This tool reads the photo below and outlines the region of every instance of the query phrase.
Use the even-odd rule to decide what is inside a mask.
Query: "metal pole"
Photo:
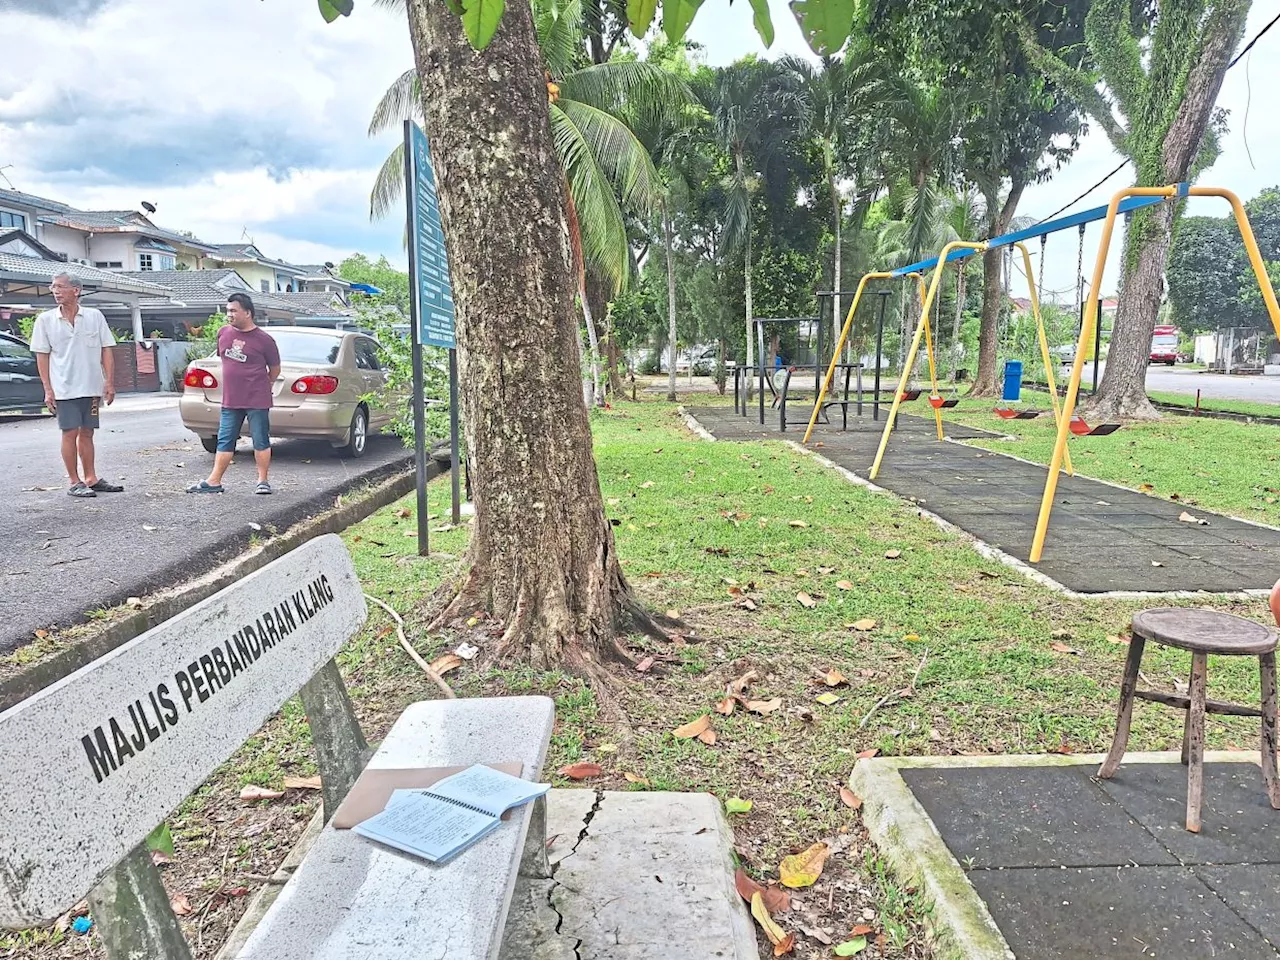
[[[873,420],[878,421],[879,416],[883,336],[885,315],[887,300],[892,294],[892,289],[883,289],[878,292],[881,299],[877,328],[875,366],[873,408]]]
[[[450,348],[448,352],[449,368],[450,441],[451,447],[451,483],[452,505],[451,523],[455,525],[459,524],[461,520],[460,469],[459,444],[459,399],[457,353],[456,348]]]
[[[757,355],[759,384],[759,396],[758,400],[759,410],[759,423],[763,426],[765,422],[764,404],[765,378],[764,345],[764,325],[757,320],[753,320],[756,326],[756,333],[758,346]]]
[[[1094,352],[1093,373],[1092,392],[1095,396],[1098,390],[1099,376],[1102,317],[1102,298],[1097,298],[1097,305],[1095,315],[1097,319],[1094,332]]]
[[[412,401],[415,441],[416,509],[418,555],[426,557],[429,553],[429,539],[428,502],[426,484],[426,463],[424,385],[421,342],[419,325],[421,308],[418,299],[419,285],[414,213],[415,209],[414,171],[411,120],[404,120],[404,154],[405,192],[407,211],[407,240],[410,277],[410,308],[413,379],[413,396]]]

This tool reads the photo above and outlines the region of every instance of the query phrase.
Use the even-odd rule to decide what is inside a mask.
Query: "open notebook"
[[[426,789],[401,789],[394,791],[384,811],[354,826],[355,833],[437,863],[446,861],[496,828],[504,812],[545,794],[551,787],[547,784],[533,783],[486,766],[476,765],[438,782]]]

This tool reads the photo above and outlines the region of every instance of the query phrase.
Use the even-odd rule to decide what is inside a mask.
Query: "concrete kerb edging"
[[[328,533],[339,532],[405,495],[414,488],[415,472],[411,469],[390,477],[371,489],[367,494],[315,518],[299,522],[282,534],[193,580],[144,597],[144,607],[0,682],[0,711],[7,709],[143,633],[310,540]],[[441,472],[438,464],[429,461],[428,468],[432,477]]]
[[[863,799],[862,819],[870,837],[897,875],[920,891],[930,906],[925,921],[939,957],[948,960],[1013,960],[1014,955],[987,909],[929,817],[901,777],[902,769],[1100,765],[1104,754],[1083,755],[1023,755],[968,757],[883,757],[858,761],[849,777],[849,787]],[[1205,762],[1260,763],[1257,752],[1214,751],[1206,753]],[[1180,753],[1126,753],[1124,765],[1179,762]]]
[[[702,439],[711,442],[717,442],[717,438],[698,422],[696,418],[691,414],[687,410],[682,404],[677,409],[680,414],[684,419],[687,426],[690,430]]]
[[[325,823],[322,806],[317,809],[300,838],[291,849],[278,869],[259,890],[252,899],[223,946],[215,956],[215,960],[233,960],[277,899],[282,889],[297,869],[322,831]]]

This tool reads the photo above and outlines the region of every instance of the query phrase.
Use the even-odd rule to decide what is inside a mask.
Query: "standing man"
[[[227,311],[228,324],[218,332],[217,353],[222,359],[222,404],[214,468],[208,479],[187,487],[188,493],[223,493],[222,477],[232,461],[237,440],[246,419],[249,424],[258,476],[255,494],[267,495],[273,492],[268,480],[271,455],[269,431],[269,413],[272,405],[273,385],[280,372],[280,355],[274,339],[255,324],[255,308],[248,294],[236,292],[228,296]]]
[[[94,432],[99,426],[100,403],[104,400],[109,406],[114,400],[112,345],[116,342],[100,310],[79,305],[83,285],[78,278],[63,272],[54,276],[51,287],[58,308],[40,313],[34,325],[31,343],[45,392],[45,404],[56,415],[62,434],[61,452],[70,483],[69,495],[78,498],[93,498],[99,493],[123,492],[123,487],[99,478],[95,466]]]

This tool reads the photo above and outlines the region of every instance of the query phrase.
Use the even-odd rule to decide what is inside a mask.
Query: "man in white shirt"
[[[46,405],[57,417],[62,434],[62,455],[71,485],[68,494],[77,498],[93,498],[99,493],[123,492],[123,487],[101,479],[96,472],[94,458],[94,431],[99,425],[99,410],[101,401],[111,404],[114,399],[112,347],[115,341],[102,312],[79,304],[82,287],[80,280],[64,272],[54,277],[51,287],[58,308],[40,313],[35,322],[30,346],[36,356],[38,369],[44,386]]]

